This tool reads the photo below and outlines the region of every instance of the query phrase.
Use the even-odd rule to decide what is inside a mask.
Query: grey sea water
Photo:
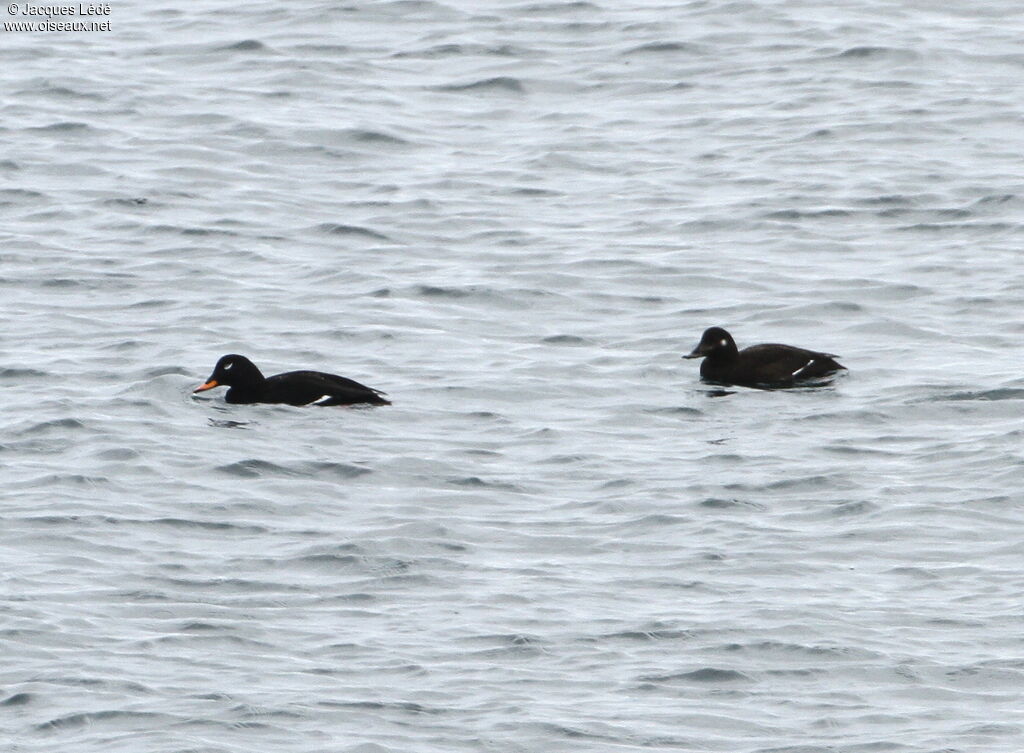
[[[0,747],[11,752],[340,753],[681,750],[732,753],[1019,752],[1024,746],[1022,339],[1024,335],[1024,17],[1018,2],[560,2],[145,3],[116,0],[107,32],[0,33],[0,386]],[[711,324],[730,328],[740,345],[780,341],[838,353],[851,371],[826,389],[717,394],[681,356]],[[222,392],[191,393],[226,352],[245,353],[269,373],[306,367],[339,373],[387,391],[395,405],[375,410],[226,405]]]

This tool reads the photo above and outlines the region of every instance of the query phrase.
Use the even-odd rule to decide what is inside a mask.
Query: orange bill
[[[216,387],[218,386],[218,381],[211,379],[194,390],[194,393],[202,392]]]

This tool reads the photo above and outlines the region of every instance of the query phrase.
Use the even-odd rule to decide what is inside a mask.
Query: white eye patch
[[[234,362],[229,362],[231,363],[226,364],[223,368],[225,371],[229,371],[234,365]]]
[[[727,344],[727,340],[724,339],[720,341],[720,345],[722,346],[726,346]]]

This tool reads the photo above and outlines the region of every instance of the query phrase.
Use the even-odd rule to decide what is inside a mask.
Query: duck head
[[[194,389],[195,393],[202,392],[220,386],[244,386],[258,384],[263,381],[264,377],[257,367],[246,357],[235,354],[229,354],[221,357],[216,364],[212,373],[205,383]]]
[[[738,353],[737,347],[731,335],[721,327],[712,327],[705,330],[699,343],[693,351],[682,357],[688,359],[720,356],[733,357]]]

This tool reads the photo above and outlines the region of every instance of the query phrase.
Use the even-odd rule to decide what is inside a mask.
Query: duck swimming
[[[299,406],[313,403],[324,406],[353,405],[360,404],[389,405],[390,401],[383,397],[384,393],[342,376],[309,370],[287,372],[267,377],[245,356],[229,354],[221,357],[207,381],[195,389],[194,394],[222,386],[230,387],[225,398],[228,403],[241,404],[264,403],[280,403]]]
[[[703,380],[724,384],[768,388],[781,388],[801,385],[816,381],[820,383],[824,378],[846,368],[837,362],[835,355],[782,344],[758,344],[739,351],[730,333],[720,327],[712,327],[704,331],[700,342],[694,350],[683,358],[704,358],[699,371]]]

